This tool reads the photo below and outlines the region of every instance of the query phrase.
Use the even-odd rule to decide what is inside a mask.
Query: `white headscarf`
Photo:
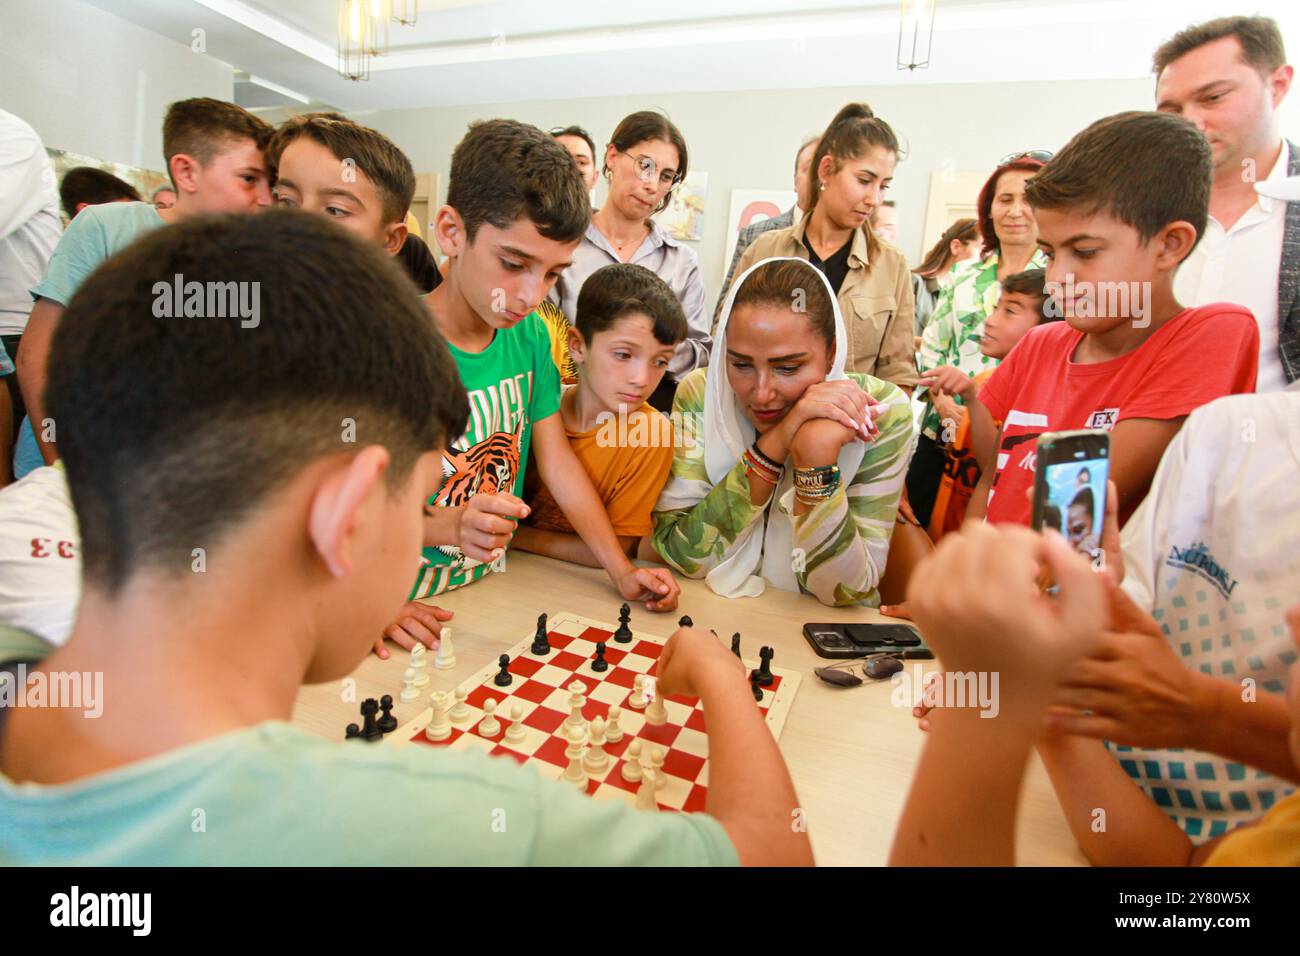
[[[835,333],[834,357],[826,381],[843,380],[848,347],[847,332],[836,296],[824,274],[805,259],[790,257],[773,257],[755,263],[740,276],[729,292],[717,326],[707,376],[703,433],[706,468],[712,487],[722,481],[756,439],[758,433],[741,408],[728,379],[726,333],[736,295],[751,273],[762,266],[780,260],[802,263],[812,280],[823,283],[833,310]],[[767,506],[765,520],[755,521],[727,548],[720,563],[706,575],[706,581],[713,591],[727,597],[758,596],[768,583],[785,590],[799,591],[794,569],[793,520],[788,512],[793,506],[793,466],[789,463]],[[852,482],[867,448],[862,441],[855,440],[842,447],[838,460],[842,483]],[[695,502],[671,503],[672,508],[691,507]]]

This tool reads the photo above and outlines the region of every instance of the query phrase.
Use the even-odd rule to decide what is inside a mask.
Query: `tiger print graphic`
[[[441,506],[461,506],[476,494],[494,494],[502,491],[511,493],[520,468],[521,437],[527,420],[527,414],[519,414],[514,432],[498,431],[464,451],[449,448],[444,455],[443,464],[444,484],[436,503]],[[439,545],[436,549],[454,560],[463,560],[468,567],[474,564],[455,545]]]

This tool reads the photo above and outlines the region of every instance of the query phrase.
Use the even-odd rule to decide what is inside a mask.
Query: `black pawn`
[[[763,699],[763,691],[760,682],[758,672],[751,673],[751,689],[755,700],[760,703]]]
[[[679,627],[690,628],[694,626],[693,621],[689,615],[683,615],[679,620]]]
[[[494,685],[501,687],[509,686],[512,682],[513,678],[508,669],[510,663],[510,659],[509,655],[501,654],[498,661],[500,669],[499,673],[494,677]]]
[[[398,725],[397,719],[392,715],[392,711],[394,703],[391,695],[383,695],[380,700],[380,708],[382,715],[377,722],[378,729],[384,734],[390,733],[396,729]]]
[[[547,623],[547,615],[544,613],[538,616],[537,627],[534,639],[530,649],[533,654],[537,656],[545,656],[550,653],[551,649],[549,643]]]
[[[603,672],[607,670],[609,666],[608,662],[605,660],[606,646],[605,642],[598,642],[595,647],[595,655],[591,665],[593,671],[599,672]]]
[[[740,660],[742,656],[740,647],[741,639],[739,632],[733,634],[731,641],[731,652]]]
[[[361,728],[355,723],[349,723],[345,730],[345,739],[360,738],[361,736]]]
[[[613,636],[614,641],[620,643],[627,643],[631,642],[633,636],[629,626],[630,618],[630,609],[627,603],[623,603],[620,609],[619,616],[619,626]]]
[[[770,668],[771,661],[774,655],[773,649],[769,646],[763,646],[760,651],[760,667],[756,673],[758,682],[761,686],[770,686],[775,680]]]
[[[364,720],[361,730],[361,735],[365,740],[370,741],[381,739],[384,733],[379,729],[376,716],[380,705],[375,698],[367,698],[360,704],[360,712]]]

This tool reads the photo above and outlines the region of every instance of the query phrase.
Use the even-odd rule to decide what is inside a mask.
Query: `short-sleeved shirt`
[[[32,297],[45,297],[66,307],[81,284],[102,262],[131,243],[143,234],[166,224],[152,202],[106,203],[87,207],[71,221],[55,249],[44,277],[31,291]]]
[[[1300,867],[1300,794],[1296,794],[1279,803],[1255,826],[1247,827],[1231,833],[1213,850],[1204,866],[1275,866]]]
[[[474,494],[504,492],[522,497],[533,424],[558,413],[560,394],[559,376],[551,352],[550,339],[540,317],[534,311],[511,328],[497,330],[489,346],[480,352],[466,352],[448,342],[469,399],[470,415],[468,431],[448,447],[443,459],[444,483],[431,505],[456,506],[465,504]],[[419,599],[469,584],[483,576],[491,567],[468,557],[452,544],[424,548],[423,561],[410,598]]]
[[[671,469],[673,458],[673,436],[670,421],[646,402],[623,417],[611,414],[594,429],[585,432],[565,431],[572,449],[590,478],[604,506],[616,535],[634,537],[646,536],[652,531],[652,511]],[[531,503],[532,512],[527,522],[538,529],[571,534],[575,531],[544,483]]]
[[[1111,430],[1119,422],[1130,419],[1170,420],[1181,417],[1222,395],[1253,392],[1258,360],[1258,328],[1249,311],[1237,305],[1219,304],[1184,310],[1168,320],[1132,352],[1103,362],[1080,364],[1071,359],[1084,335],[1065,322],[1051,322],[1029,330],[979,391],[979,401],[1003,424],[986,521],[1029,525],[1032,510],[1028,492],[1034,481],[1037,436],[1046,432],[1079,429]],[[1125,521],[1132,507],[1119,517]]]
[[[621,801],[597,801],[508,758],[427,746],[326,740],[284,722],[267,721],[56,787],[15,782],[0,773],[0,865],[443,865],[538,866],[738,865],[737,853],[719,822],[704,814],[644,813]],[[0,661],[30,658],[38,646],[16,632],[0,629]]]
[[[0,623],[30,631],[53,645],[64,644],[74,621],[81,593],[80,535],[61,461],[52,466],[41,466],[18,481],[0,490]]]

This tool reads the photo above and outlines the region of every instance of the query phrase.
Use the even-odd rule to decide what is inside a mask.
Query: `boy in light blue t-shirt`
[[[441,486],[443,448],[465,429],[471,410],[451,356],[395,264],[377,248],[308,213],[275,210],[258,217],[192,221],[144,237],[96,271],[69,309],[50,363],[48,395],[80,529],[84,595],[70,637],[54,652],[24,633],[0,629],[0,669],[24,667],[16,688],[61,687],[60,700],[0,709],[0,866],[18,864],[775,864],[812,862],[807,837],[789,825],[799,800],[737,660],[707,631],[678,630],[660,657],[659,690],[700,697],[709,713],[710,778],[705,814],[640,813],[625,803],[592,800],[509,759],[437,748],[327,741],[288,724],[299,685],[338,680],[350,674],[403,601],[421,544],[424,503]],[[259,324],[245,329],[239,317],[167,318],[153,312],[153,284],[172,275],[199,273],[259,286]],[[339,440],[343,419],[355,421],[356,442]]]
[[[194,98],[171,104],[163,123],[163,148],[169,175],[178,195],[175,205],[161,210],[145,202],[116,202],[86,207],[70,223],[54,250],[44,277],[30,292],[35,300],[24,336],[19,361],[24,400],[29,414],[23,422],[14,459],[17,478],[57,457],[57,426],[49,428],[43,396],[50,343],[61,316],[79,287],[101,263],[142,235],[161,226],[204,213],[253,213],[271,204],[270,177],[263,153],[273,127],[235,104],[208,98]]]

